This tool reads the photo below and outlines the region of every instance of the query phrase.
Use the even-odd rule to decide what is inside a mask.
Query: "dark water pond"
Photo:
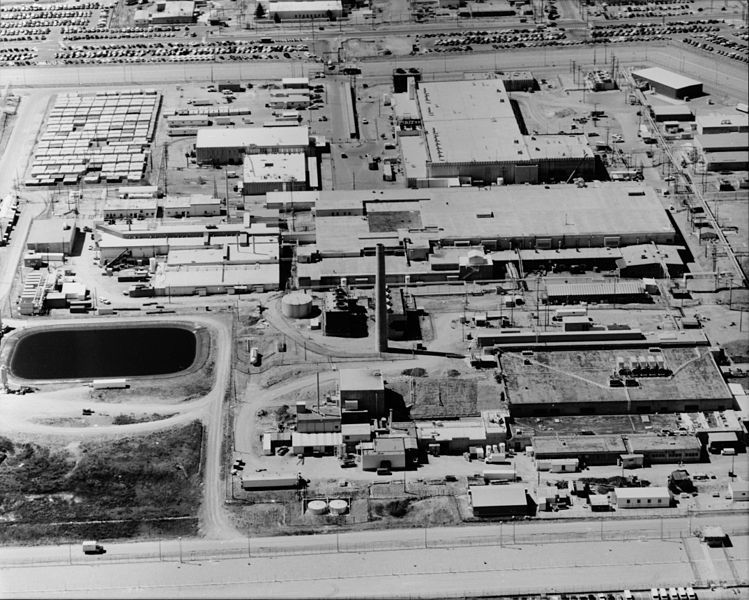
[[[28,379],[61,379],[142,376],[172,374],[188,368],[196,358],[197,340],[195,332],[179,327],[135,327],[131,328],[65,329],[35,332],[20,338],[10,357],[10,372],[17,377]]]

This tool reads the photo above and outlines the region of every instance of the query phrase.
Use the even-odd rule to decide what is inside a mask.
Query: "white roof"
[[[244,266],[235,267],[231,266],[222,267],[218,266],[191,267],[186,266],[160,271],[154,281],[154,288],[180,287],[237,286],[253,286],[257,285],[270,286],[277,286],[279,279],[279,268],[277,263],[258,263],[250,267]]]
[[[282,85],[309,85],[309,77],[288,77],[286,78],[282,78]]]
[[[287,181],[306,182],[306,156],[301,153],[274,153],[270,154],[259,154],[245,155],[244,159],[243,180],[246,183],[269,182],[280,182]]]
[[[343,444],[342,434],[329,432],[325,433],[306,433],[292,432],[292,446],[334,446]]]
[[[471,498],[472,507],[477,508],[484,508],[506,506],[527,506],[527,501],[525,488],[518,486],[491,486],[469,486],[469,494]]]
[[[234,128],[229,129],[215,128],[198,128],[196,146],[198,148],[216,148],[220,147],[235,148],[242,148],[254,146],[259,147],[274,147],[305,146],[309,145],[309,128],[305,126],[281,127],[276,128],[258,127]]]
[[[701,82],[664,69],[659,67],[653,67],[631,72],[633,76],[662,84],[677,89],[703,84]]]
[[[339,385],[341,390],[372,391],[384,390],[384,384],[382,376],[380,372],[374,372],[367,369],[340,369],[339,373],[340,379]]]
[[[635,499],[640,498],[670,498],[670,493],[667,487],[630,487],[626,488],[615,488],[614,492],[617,498],[631,498]]]
[[[711,114],[709,115],[705,115],[697,116],[696,119],[698,126],[705,127],[732,126],[730,127],[745,127],[749,126],[749,114]]]
[[[310,12],[342,11],[342,4],[340,0],[281,0],[276,2],[272,1],[268,3],[268,13],[301,12],[311,11]]]

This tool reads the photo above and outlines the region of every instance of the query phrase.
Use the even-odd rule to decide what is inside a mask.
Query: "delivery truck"
[[[104,547],[96,541],[84,541],[82,545],[82,549],[84,554],[103,554],[105,551]]]

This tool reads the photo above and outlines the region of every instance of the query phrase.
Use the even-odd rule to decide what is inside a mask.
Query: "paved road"
[[[234,63],[195,63],[71,66],[29,67],[4,69],[3,80],[19,86],[104,85],[150,85],[174,82],[205,81],[213,79],[273,79],[319,71],[322,65],[312,62],[260,62]],[[536,48],[461,55],[439,55],[369,60],[360,62],[364,74],[368,76],[389,76],[396,66],[418,66],[425,74],[456,73],[500,69],[508,70],[524,68],[533,69],[553,66],[567,68],[573,59],[580,64],[604,63],[604,48],[576,46],[572,47]],[[730,92],[741,98],[747,98],[744,65],[729,64],[680,45],[673,44],[668,46],[609,45],[606,51],[610,57],[613,52],[622,64],[654,64],[687,73],[704,81],[708,88]]]
[[[720,556],[705,552],[697,539],[686,534],[691,522],[687,519],[605,519],[602,541],[599,521],[517,523],[514,534],[512,525],[361,532],[336,535],[218,540],[178,540],[107,545],[107,555],[83,557],[77,545],[34,548],[8,548],[0,550],[0,587],[3,597],[191,596],[208,595],[225,597],[251,594],[260,597],[336,597],[436,596],[543,591],[595,591],[648,588],[653,585],[687,585],[726,571],[723,562],[741,577],[749,565],[749,538],[739,533],[731,536],[734,547]],[[719,524],[728,530],[746,531],[743,514],[692,518],[691,527]]]

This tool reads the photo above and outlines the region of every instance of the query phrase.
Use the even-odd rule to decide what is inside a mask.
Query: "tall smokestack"
[[[388,352],[388,317],[386,301],[386,288],[385,253],[383,244],[376,244],[376,270],[375,293],[375,302],[376,352]]]

